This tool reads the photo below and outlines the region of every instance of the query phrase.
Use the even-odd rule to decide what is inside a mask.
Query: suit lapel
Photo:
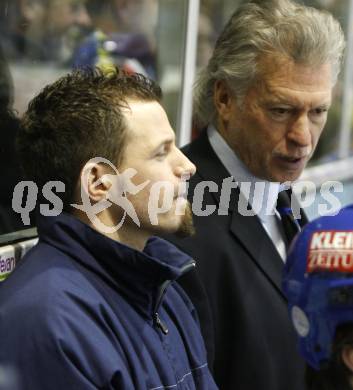
[[[249,254],[252,260],[261,270],[282,296],[281,282],[283,265],[283,261],[274,245],[257,216],[245,216],[240,213],[238,209],[238,202],[235,202],[235,208],[231,216],[230,231],[242,244]],[[238,191],[240,197],[243,195]]]
[[[230,224],[229,228],[235,239],[237,239],[248,253],[251,259],[264,274],[280,294],[284,297],[281,288],[281,282],[283,262],[276,249],[263,227],[257,216],[246,216],[239,214],[238,205],[239,196],[242,196],[238,188],[232,191],[232,195],[229,209],[230,219]],[[224,179],[230,176],[229,172],[225,168],[213,150],[209,142],[206,131],[204,131],[196,141],[183,150],[187,155],[196,165],[198,174],[205,180],[209,180],[214,182],[218,185],[219,191],[212,194],[217,205],[219,204],[221,187]],[[236,259],[236,252],[233,257]]]

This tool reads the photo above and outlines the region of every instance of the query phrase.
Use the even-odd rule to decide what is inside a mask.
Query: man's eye
[[[158,158],[162,158],[166,156],[168,152],[168,151],[167,147],[165,147],[163,148],[158,151],[157,152],[155,156]]]
[[[288,108],[279,107],[275,107],[270,110],[273,114],[278,115],[283,115],[288,114],[290,113],[290,109]]]
[[[326,108],[317,108],[313,110],[313,112],[314,114],[319,116],[320,115],[326,114],[328,111],[328,109]]]

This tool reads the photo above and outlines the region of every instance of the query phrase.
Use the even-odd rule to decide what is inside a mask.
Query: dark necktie
[[[290,201],[288,193],[284,192],[281,192],[278,197],[277,204],[277,210],[281,217],[281,221],[283,229],[287,243],[288,247],[295,236],[301,229],[299,222],[294,218],[292,210],[290,206]]]

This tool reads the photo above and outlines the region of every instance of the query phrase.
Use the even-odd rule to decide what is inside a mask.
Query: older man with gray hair
[[[198,266],[195,274],[184,280],[183,284],[198,310],[208,350],[208,358],[213,367],[216,380],[221,389],[262,390],[303,390],[303,363],[297,351],[294,333],[288,317],[285,298],[281,290],[281,275],[288,245],[298,227],[306,222],[305,216],[295,222],[288,212],[290,191],[281,191],[281,184],[298,178],[312,155],[325,125],[334,87],[340,69],[345,43],[341,27],[331,14],[287,0],[259,0],[247,2],[237,9],[225,27],[218,40],[208,66],[200,72],[195,87],[195,121],[205,131],[184,150],[199,169],[190,182],[190,195],[199,194],[203,180],[217,184],[204,193],[201,207],[195,195],[193,207],[196,236],[177,242],[196,259]],[[231,175],[234,179],[228,208],[221,196],[222,182]],[[205,217],[205,205],[218,210]],[[262,196],[258,197],[257,188],[263,188]],[[255,202],[259,197],[263,202]]]

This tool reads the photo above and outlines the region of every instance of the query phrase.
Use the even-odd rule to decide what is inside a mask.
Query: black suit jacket
[[[241,215],[236,207],[240,190],[233,190],[228,215],[220,215],[216,212],[206,217],[193,216],[197,235],[186,239],[172,241],[197,260],[197,267],[194,273],[186,276],[181,282],[197,309],[208,353],[208,360],[220,389],[225,390],[304,390],[304,363],[299,356],[295,333],[290,322],[285,298],[281,289],[281,281],[283,262],[256,215],[251,217]],[[204,205],[219,205],[221,183],[229,174],[214,152],[204,131],[200,137],[183,150],[197,168],[197,172],[190,182],[189,194],[191,202],[195,186],[201,181],[210,180],[218,184],[219,192],[205,192]]]

